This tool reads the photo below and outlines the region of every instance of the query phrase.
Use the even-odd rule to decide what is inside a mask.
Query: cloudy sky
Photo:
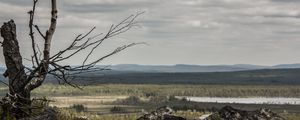
[[[300,63],[300,0],[58,0],[59,12],[57,31],[53,40],[52,52],[55,52],[65,47],[78,34],[86,32],[94,26],[97,26],[97,33],[106,32],[110,25],[118,22],[130,15],[142,11],[146,11],[143,15],[139,17],[140,26],[132,29],[128,32],[105,42],[104,46],[100,47],[94,55],[94,58],[103,55],[117,46],[128,43],[135,42],[145,42],[149,45],[142,45],[131,48],[121,53],[102,62],[102,64],[122,64],[126,63],[143,64],[198,64],[202,65],[213,64],[250,64],[269,65],[285,63]],[[28,17],[27,12],[31,8],[32,0],[0,0],[0,20],[3,22],[13,18],[17,24],[18,36],[24,58],[30,56],[30,42],[27,30]],[[45,31],[49,23],[49,8],[50,0],[42,0],[38,3],[36,23]],[[82,53],[67,62],[71,64],[78,64],[85,53]]]

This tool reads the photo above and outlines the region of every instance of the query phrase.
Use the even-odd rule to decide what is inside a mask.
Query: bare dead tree
[[[144,44],[142,43],[133,43],[121,46],[106,55],[102,56],[95,60],[90,60],[90,58],[98,47],[102,45],[103,41],[123,33],[127,31],[133,27],[137,26],[136,18],[143,13],[139,13],[129,16],[119,23],[115,25],[111,25],[108,31],[104,35],[104,33],[92,35],[96,28],[95,27],[88,32],[87,33],[78,35],[71,43],[68,47],[50,56],[51,42],[56,29],[57,19],[57,15],[58,13],[56,0],[51,0],[51,16],[50,25],[48,29],[44,34],[38,26],[34,24],[36,5],[39,0],[33,0],[33,7],[28,13],[30,17],[29,20],[29,35],[31,39],[33,55],[31,57],[32,68],[23,65],[17,38],[16,30],[16,26],[13,20],[6,22],[1,28],[1,36],[5,39],[2,43],[4,56],[7,69],[4,76],[9,78],[9,93],[4,97],[0,103],[3,110],[2,116],[6,116],[9,115],[18,119],[31,115],[31,101],[30,92],[42,85],[47,75],[50,74],[56,77],[60,82],[65,83],[74,87],[79,87],[71,83],[70,80],[74,79],[75,75],[84,72],[92,72],[107,69],[105,68],[98,68],[94,66],[104,59],[120,52],[128,48],[138,44]],[[60,64],[66,60],[71,59],[77,54],[84,51],[88,51],[88,53],[80,66],[75,66]],[[35,32],[37,32],[43,40],[44,45],[42,53],[37,45]],[[4,117],[0,118],[4,120]]]

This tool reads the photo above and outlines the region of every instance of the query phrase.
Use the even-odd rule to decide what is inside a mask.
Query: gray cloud
[[[95,4],[82,4],[84,5],[78,4],[73,5],[71,4],[65,3],[63,7],[64,7],[63,9],[68,12],[77,13],[110,13],[121,12],[128,11],[130,9],[137,9],[143,7],[150,7],[155,3],[151,2],[137,2],[133,3],[129,2],[130,3],[122,4],[111,4],[107,3]]]
[[[30,0],[1,0],[1,3],[10,4],[11,5],[26,6],[31,6],[32,5],[32,1]]]
[[[275,2],[279,2],[286,3],[284,2],[289,3],[295,3],[300,2],[299,0],[272,0],[271,1]]]
[[[300,61],[300,53],[298,53],[300,44],[300,7],[300,2],[297,0],[171,0],[102,0],[59,0],[59,18],[57,30],[53,41],[54,47],[53,51],[57,51],[62,48],[73,39],[75,35],[87,31],[93,26],[97,26],[97,32],[106,32],[110,24],[117,23],[125,17],[138,11],[147,11],[139,20],[141,27],[135,28],[128,32],[107,42],[103,49],[99,49],[99,54],[103,54],[104,51],[112,50],[112,48],[125,43],[134,42],[147,42],[150,46],[140,46],[132,48],[121,54],[113,57],[102,64],[136,63],[139,64],[174,64],[178,63],[195,64],[230,64],[241,63],[264,64],[295,63]],[[30,49],[29,38],[27,34],[27,20],[28,16],[26,13],[31,7],[31,0],[2,0],[0,3],[0,21],[6,21],[12,18],[18,23],[18,30],[23,52],[26,56],[30,56]],[[37,23],[44,31],[49,24],[49,1],[44,1],[40,0],[37,15]],[[67,61],[72,64],[78,64],[78,59]]]

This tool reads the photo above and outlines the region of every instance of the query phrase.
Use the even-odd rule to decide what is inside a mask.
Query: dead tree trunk
[[[27,81],[27,76],[24,69],[25,68],[23,64],[22,63],[22,58],[20,53],[19,48],[16,32],[16,26],[13,20],[3,24],[1,28],[1,36],[2,36],[4,40],[2,44],[3,48],[3,53],[5,58],[5,62],[7,69],[5,73],[4,72],[4,76],[9,78],[9,92],[5,98],[4,98],[2,107],[3,107],[4,115],[9,113],[10,115],[8,116],[12,116],[18,118],[22,117],[25,114],[29,112],[29,111],[22,107],[26,106],[30,106],[30,91],[27,91],[23,88],[25,88]]]

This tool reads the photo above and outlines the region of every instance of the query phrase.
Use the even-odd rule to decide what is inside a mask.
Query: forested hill
[[[173,73],[168,73],[146,72],[136,72],[116,71],[112,71],[114,70],[104,72],[83,74],[77,77],[78,78],[72,81],[76,83],[89,85],[92,84],[101,84],[105,83],[118,84],[118,83],[123,84],[234,84],[247,85],[251,84],[258,85],[262,84],[263,85],[300,85],[300,69],[298,68],[296,69],[269,69],[255,70],[232,72],[201,72],[185,73],[181,72]],[[53,78],[49,77],[50,81],[55,81]]]
[[[225,65],[190,65],[186,64],[168,65],[147,65],[129,64],[117,64],[119,65],[115,65],[109,66],[110,69],[120,71],[126,71],[145,72],[225,72],[242,71],[249,70],[268,69],[283,69],[296,68],[300,68],[300,64],[281,64],[273,66],[264,66],[247,64],[243,64]],[[97,66],[100,67],[105,67],[103,66]]]

